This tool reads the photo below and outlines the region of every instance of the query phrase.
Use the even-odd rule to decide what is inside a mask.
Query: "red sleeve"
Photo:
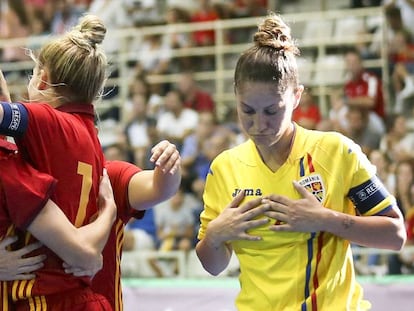
[[[128,194],[128,186],[131,179],[134,175],[143,170],[138,167],[130,163],[122,161],[106,161],[106,168],[110,179],[114,194],[115,202],[117,206],[117,216],[126,224],[131,217],[139,219],[143,217],[145,212],[143,211],[138,211],[132,208],[129,203]]]
[[[0,171],[2,172],[0,179],[3,187],[4,195],[6,199],[6,209],[8,210],[11,221],[19,228],[25,230],[43,207],[54,190],[56,183],[55,179],[49,175],[41,173],[30,166],[22,160],[20,156],[15,155],[6,159],[2,158],[0,161]]]

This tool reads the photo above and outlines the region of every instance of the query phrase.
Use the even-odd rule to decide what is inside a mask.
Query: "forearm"
[[[176,193],[179,187],[181,180],[181,172],[179,168],[174,174],[165,173],[158,167],[152,170],[143,171],[136,174],[131,180],[128,187],[129,202],[132,208],[139,210],[144,210],[151,208],[155,205],[168,199]]]
[[[162,172],[161,168],[156,167],[154,171],[153,180],[153,186],[155,190],[160,194],[160,198],[161,202],[170,198],[178,191],[181,181],[181,168],[178,168],[174,174],[166,173]]]
[[[405,227],[402,218],[396,217],[395,218],[386,216],[369,216],[365,217],[361,216],[355,216],[341,213],[331,210],[327,210],[327,213],[323,220],[324,225],[321,231],[326,231],[357,244],[368,247],[396,250],[400,250],[405,242],[406,236]]]
[[[102,264],[102,259],[100,253],[95,250],[87,241],[86,237],[78,234],[78,229],[73,226],[66,217],[62,210],[55,205],[50,199],[44,207],[26,229],[30,232],[47,247],[55,253],[65,262],[71,265],[88,269]]]
[[[215,276],[221,273],[228,265],[230,261],[232,253],[232,250],[230,246],[223,242],[218,242],[207,235],[203,239],[198,242],[196,246],[196,253],[202,265],[206,271]]]

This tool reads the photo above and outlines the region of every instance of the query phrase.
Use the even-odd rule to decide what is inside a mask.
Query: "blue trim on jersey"
[[[300,168],[300,177],[303,177],[305,174],[304,162],[304,158],[303,156],[300,160],[300,164],[299,162]]]
[[[0,102],[0,104],[3,108],[4,113],[2,122],[0,124],[0,134],[9,136],[16,137],[20,136],[24,134],[27,128],[28,124],[28,112],[24,105],[17,103],[12,103]]]
[[[388,191],[382,183],[377,176],[373,176],[373,177],[362,184],[355,187],[350,190],[348,194],[348,198],[352,201],[355,206],[360,213],[360,214],[364,214],[372,208],[376,206],[390,195]]]
[[[308,259],[306,267],[306,278],[304,292],[304,301],[302,304],[301,309],[302,311],[306,311],[307,309],[306,300],[310,295],[310,290],[309,286],[311,275],[311,267],[313,255],[313,242],[316,236],[315,232],[310,233],[310,237],[307,242],[308,255]]]

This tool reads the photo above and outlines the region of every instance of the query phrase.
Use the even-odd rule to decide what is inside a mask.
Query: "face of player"
[[[258,147],[271,147],[277,144],[285,134],[288,129],[291,129],[293,111],[298,105],[303,89],[302,85],[294,92],[293,88],[289,88],[284,94],[280,94],[275,91],[275,85],[272,83],[250,82],[246,82],[236,91],[237,109],[240,122],[243,129],[249,137]]]

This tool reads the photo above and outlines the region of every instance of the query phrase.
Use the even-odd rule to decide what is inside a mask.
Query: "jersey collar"
[[[63,112],[72,113],[78,113],[87,114],[93,117],[95,115],[94,110],[94,106],[91,104],[71,103],[69,104],[65,104],[58,107],[56,109]]]

